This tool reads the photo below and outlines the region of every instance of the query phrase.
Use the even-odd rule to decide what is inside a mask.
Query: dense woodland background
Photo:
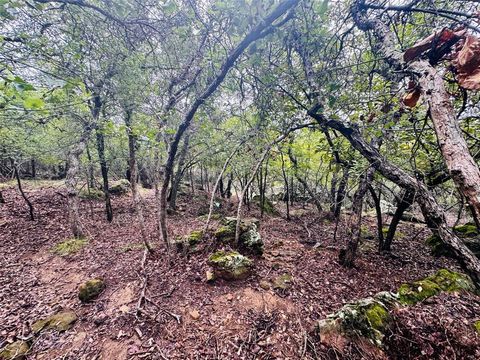
[[[383,358],[396,359],[472,359],[480,357],[480,172],[479,167],[480,9],[477,1],[253,0],[163,0],[0,0],[0,273],[0,358],[65,359],[207,359]],[[49,317],[67,314],[65,327]]]

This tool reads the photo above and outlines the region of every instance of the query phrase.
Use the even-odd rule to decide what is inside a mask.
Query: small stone
[[[209,257],[208,262],[213,268],[214,272],[214,276],[228,280],[236,280],[243,279],[247,278],[250,274],[253,267],[253,261],[239,253],[234,251],[228,252],[222,251],[218,251]]]
[[[35,334],[39,333],[43,330],[50,329],[55,330],[60,332],[65,331],[70,329],[77,320],[77,315],[72,311],[64,311],[53,315],[47,318],[40,320],[36,322],[32,325],[32,329]]]
[[[274,289],[285,290],[289,289],[291,287],[293,279],[292,275],[288,274],[283,274],[275,279],[273,283],[273,287]]]
[[[0,359],[5,360],[21,360],[25,359],[30,347],[28,343],[24,341],[19,340],[10,344],[3,348],[0,352]]]
[[[228,295],[227,293],[227,297],[226,297],[228,301],[232,301],[234,297],[233,296],[230,292]]]
[[[271,285],[269,281],[263,280],[262,279],[259,283],[259,285],[261,288],[265,290],[269,290]]]
[[[200,314],[198,310],[191,310],[189,313],[190,317],[194,320],[198,320],[200,318]]]
[[[214,273],[211,271],[206,271],[206,280],[207,282],[211,282],[215,280]]]
[[[100,278],[95,278],[97,279],[92,279],[81,285],[80,284],[78,296],[80,300],[84,303],[90,302],[98,297],[102,292],[105,288],[105,284],[104,280]]]
[[[125,305],[122,305],[119,309],[120,312],[123,313],[128,313],[130,310],[129,306]]]

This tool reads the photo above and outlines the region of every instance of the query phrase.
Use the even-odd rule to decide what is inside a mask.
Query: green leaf
[[[26,98],[23,102],[24,108],[28,110],[35,110],[43,108],[45,104],[43,100],[39,98],[35,98],[31,97],[32,98]]]

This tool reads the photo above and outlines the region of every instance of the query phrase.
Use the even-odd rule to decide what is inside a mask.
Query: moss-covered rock
[[[263,254],[263,241],[258,231],[261,222],[255,218],[248,218],[240,220],[240,232],[239,247],[242,249],[257,255]],[[218,241],[224,244],[234,245],[235,239],[236,223],[237,219],[233,217],[227,217],[222,220],[222,225],[215,231],[214,235],[217,240]]]
[[[288,274],[283,274],[274,279],[273,284],[273,288],[278,290],[282,290],[284,291],[288,289],[292,286],[293,280],[293,279],[292,275]]]
[[[262,207],[260,196],[256,195],[255,195],[252,200],[255,204],[261,208],[263,207],[263,210],[265,214],[272,215],[278,215],[279,213],[272,201],[268,198],[266,196],[263,201],[263,205]]]
[[[464,237],[474,237],[479,235],[479,232],[475,224],[471,223],[465,223],[467,224],[459,225],[454,227],[453,230],[457,235]]]
[[[89,241],[85,238],[73,238],[61,242],[56,244],[52,249],[52,252],[58,255],[62,256],[66,256],[71,255],[77,252],[87,245]]]
[[[199,230],[194,230],[187,235],[185,236],[177,237],[175,240],[175,244],[177,251],[189,251],[191,252],[196,250],[196,245],[198,245],[202,239],[204,234],[203,231]]]
[[[480,235],[475,225],[471,223],[466,224],[457,226],[453,228],[454,233],[461,238],[464,243],[476,256],[480,258]],[[453,257],[454,255],[453,251],[445,244],[441,240],[439,236],[435,235],[432,235],[425,240],[426,245],[430,247],[431,251],[434,256],[442,256]]]
[[[117,195],[122,195],[128,193],[130,189],[130,182],[126,179],[122,179],[112,183],[109,188],[109,190],[110,194]]]
[[[30,347],[26,341],[18,340],[6,346],[0,350],[0,360],[21,360],[25,359],[29,351]]]
[[[90,302],[98,297],[102,292],[105,288],[105,283],[103,279],[99,278],[95,278],[87,281],[79,286],[78,292],[78,296],[80,300],[84,303]]]
[[[32,329],[35,334],[37,334],[44,330],[49,330],[47,329],[55,330],[61,332],[65,331],[70,329],[77,320],[77,317],[75,313],[71,311],[62,311],[44,319],[39,320],[32,325]]]
[[[436,295],[443,291],[451,292],[466,291],[476,292],[476,290],[472,281],[468,276],[445,269],[442,269],[434,274],[424,279],[416,281],[412,283],[402,284],[398,290],[400,303],[409,305],[414,304]]]
[[[221,251],[217,251],[209,257],[208,262],[212,267],[215,278],[222,278],[228,280],[233,280],[244,279],[249,276],[253,267],[253,262],[248,257],[244,256],[237,252],[233,251],[229,252]]]
[[[392,320],[389,310],[390,303],[383,302],[380,297],[371,297],[344,305],[341,309],[321,320],[317,324],[317,330],[320,337],[320,341],[325,344],[330,345],[340,338],[343,339],[362,337],[369,340],[373,344],[381,347],[385,332]],[[394,298],[395,294],[390,296]]]
[[[480,320],[479,320],[475,322],[474,321],[473,327],[474,325],[474,328],[478,335],[480,335]]]
[[[88,189],[84,188],[78,192],[78,197],[83,199],[90,200],[101,200],[104,198],[104,194],[102,190],[96,188],[92,188]]]

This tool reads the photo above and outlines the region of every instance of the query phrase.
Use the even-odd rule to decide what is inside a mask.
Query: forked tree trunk
[[[393,216],[390,224],[388,230],[385,240],[381,249],[381,251],[391,252],[391,246],[397,227],[400,222],[405,211],[413,204],[414,198],[415,193],[407,190],[402,193],[401,197],[398,202],[396,210]]]
[[[85,149],[92,130],[92,124],[87,124],[80,138],[77,143],[73,145],[69,152],[67,157],[68,165],[68,169],[66,175],[65,182],[67,193],[67,201],[69,221],[72,233],[75,238],[80,238],[85,236],[85,232],[81,223],[79,209],[79,204],[77,190],[77,179],[80,169],[80,157]]]
[[[360,183],[356,192],[355,192],[352,206],[353,214],[350,220],[351,229],[350,231],[348,244],[346,249],[340,252],[340,261],[342,265],[348,268],[353,267],[356,256],[361,234],[361,225],[363,205],[364,198],[369,186],[371,185],[375,171],[374,166],[369,166]]]
[[[379,245],[378,249],[380,250],[383,249],[384,243],[383,227],[383,223],[382,212],[380,202],[380,197],[381,193],[380,192],[378,196],[375,191],[375,190],[371,184],[369,186],[369,191],[373,200],[376,212],[377,224],[377,234]]]
[[[137,178],[138,168],[136,158],[136,138],[132,130],[132,110],[128,108],[125,111],[125,122],[128,139],[129,159],[130,182],[132,193],[132,198],[138,222],[143,243],[149,252],[153,252],[152,246],[150,245],[149,238],[146,228],[143,212],[142,199],[138,189]]]

